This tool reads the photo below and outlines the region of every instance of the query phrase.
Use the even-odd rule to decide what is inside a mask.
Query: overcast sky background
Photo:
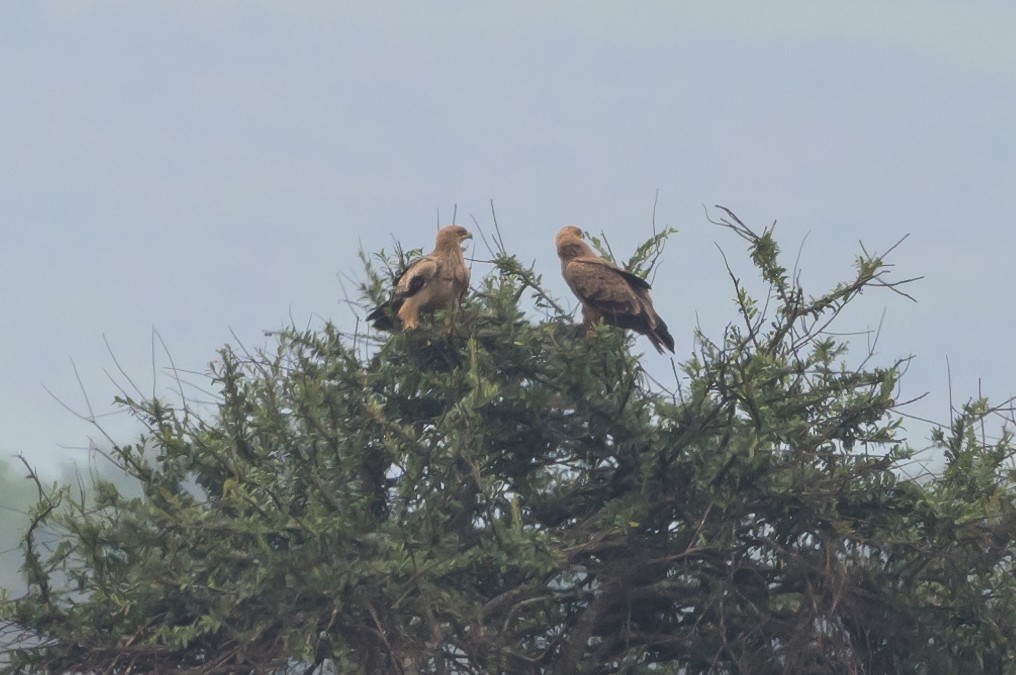
[[[724,204],[758,230],[775,220],[788,267],[801,247],[802,280],[814,294],[849,276],[859,242],[882,252],[907,233],[912,236],[891,256],[898,277],[926,276],[911,288],[916,305],[887,293],[866,293],[839,330],[875,329],[885,312],[878,361],[914,354],[901,396],[933,392],[910,411],[943,422],[948,419],[947,357],[957,402],[983,392],[1000,401],[1016,391],[1016,361],[1012,354],[1016,172],[1016,6],[1004,2],[783,3],[542,3],[110,2],[72,1],[0,4],[0,411],[0,459],[19,453],[54,476],[67,458],[85,459],[93,429],[63,409],[44,389],[85,411],[71,359],[96,412],[109,412],[115,389],[104,373],[116,371],[103,336],[126,371],[148,389],[169,397],[174,387],[163,354],[152,358],[152,330],[157,329],[179,367],[202,372],[224,343],[265,344],[263,330],[332,320],[348,331],[357,317],[341,298],[359,272],[357,248],[430,247],[438,220],[489,226],[491,198],[508,247],[537,268],[560,297],[571,299],[559,274],[552,236],[565,223],[605,232],[622,258],[650,234],[656,193],[656,225],[678,227],[655,278],[656,305],[678,341],[677,360],[689,358],[695,323],[714,338],[737,316],[717,242],[746,279],[751,273],[741,240],[707,222],[702,205]],[[103,421],[118,440],[128,443],[140,429],[116,415]],[[648,368],[665,379],[670,364],[640,339]],[[911,441],[923,448],[927,431],[914,424]],[[477,262],[474,281],[490,269]]]

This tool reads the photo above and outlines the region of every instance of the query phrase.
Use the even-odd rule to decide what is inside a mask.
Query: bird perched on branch
[[[456,305],[469,287],[470,271],[466,266],[462,251],[462,242],[473,237],[469,231],[459,225],[449,225],[437,231],[435,249],[430,253],[413,261],[396,280],[390,299],[372,310],[366,319],[378,330],[393,330],[401,326],[407,330],[414,330],[418,325],[420,312],[428,312]]]
[[[591,247],[582,240],[582,230],[575,226],[565,226],[556,234],[556,248],[562,264],[562,273],[569,286],[582,304],[584,324],[592,324],[599,320],[621,328],[633,330],[648,337],[658,352],[663,353],[665,348],[674,353],[675,342],[662,318],[654,310],[649,294],[650,284],[643,279],[613,264],[595,253]]]

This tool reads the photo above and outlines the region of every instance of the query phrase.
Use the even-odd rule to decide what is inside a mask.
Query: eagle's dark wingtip
[[[662,343],[672,354],[675,353],[675,348],[676,344],[674,338],[665,330],[659,332],[663,334],[658,333],[658,337]]]
[[[367,315],[366,320],[377,330],[391,331],[398,328],[398,322],[394,315],[394,309],[390,303],[385,303],[376,307]]]
[[[667,326],[657,314],[656,319],[656,324],[652,332],[649,337],[659,353],[664,354],[664,348],[674,354],[675,352],[676,341],[670,333]]]

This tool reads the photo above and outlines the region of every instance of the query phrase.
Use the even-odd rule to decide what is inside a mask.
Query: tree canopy
[[[911,673],[1013,672],[1016,588],[1011,568],[1016,522],[1010,432],[988,440],[979,423],[994,412],[984,400],[973,400],[934,439],[947,461],[940,475],[917,480],[900,471],[915,452],[902,440],[897,386],[906,360],[846,366],[848,344],[832,331],[841,310],[866,290],[902,292],[884,256],[859,252],[855,277],[813,296],[783,267],[771,228],[755,233],[725,209],[720,223],[744,240],[761,284],[731,276],[737,314],[718,341],[701,334],[671,387],[650,378],[632,349],[633,337],[611,326],[580,329],[532,271],[498,245],[493,268],[461,307],[424,319],[416,332],[341,334],[334,326],[281,332],[262,350],[225,347],[211,366],[219,397],[212,415],[188,403],[123,394],[120,401],[147,429],[139,442],[115,447],[110,457],[143,488],[133,497],[102,481],[85,494],[68,486],[42,487],[22,544],[28,595],[6,601],[1,614],[32,639],[9,647],[4,672],[609,673]],[[364,304],[382,300],[387,274],[406,262],[402,254],[365,260]],[[627,267],[645,276],[657,261],[668,230],[641,246]]]

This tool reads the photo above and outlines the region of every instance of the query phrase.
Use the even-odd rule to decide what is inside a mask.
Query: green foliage
[[[721,223],[743,237],[768,292],[760,304],[732,274],[740,316],[715,343],[702,334],[674,392],[651,382],[630,350],[631,338],[611,327],[575,327],[533,272],[501,249],[479,290],[450,316],[439,313],[408,334],[343,336],[331,324],[318,331],[284,331],[272,349],[249,353],[225,347],[211,368],[221,397],[214,415],[201,416],[185,403],[122,400],[149,429],[139,444],[115,448],[115,458],[143,487],[143,495],[131,498],[104,482],[86,499],[66,487],[47,491],[31,515],[23,571],[32,592],[3,606],[4,614],[40,639],[10,652],[8,671],[202,672],[277,671],[432,673],[930,673],[1005,672],[1013,660],[1016,600],[1010,570],[1014,531],[1012,447],[1008,433],[991,444],[976,431],[989,406],[975,401],[937,438],[949,461],[941,477],[921,483],[901,476],[912,452],[902,443],[894,393],[904,362],[848,369],[846,345],[826,330],[842,308],[867,287],[899,290],[881,256],[861,255],[856,278],[810,300],[782,266],[771,230],[757,235],[728,213]],[[668,233],[644,245],[630,264],[649,272]],[[371,264],[363,289],[367,300],[378,300],[384,280]],[[546,318],[534,322],[519,307],[528,298]],[[56,547],[41,548],[37,534],[44,531]],[[381,266],[397,270],[400,261],[380,257]]]
[[[23,588],[23,582],[17,573],[19,554],[18,545],[22,532],[28,523],[27,512],[39,497],[33,485],[24,480],[25,471],[21,465],[15,466],[0,460],[0,597],[8,590],[13,591],[17,588]]]

